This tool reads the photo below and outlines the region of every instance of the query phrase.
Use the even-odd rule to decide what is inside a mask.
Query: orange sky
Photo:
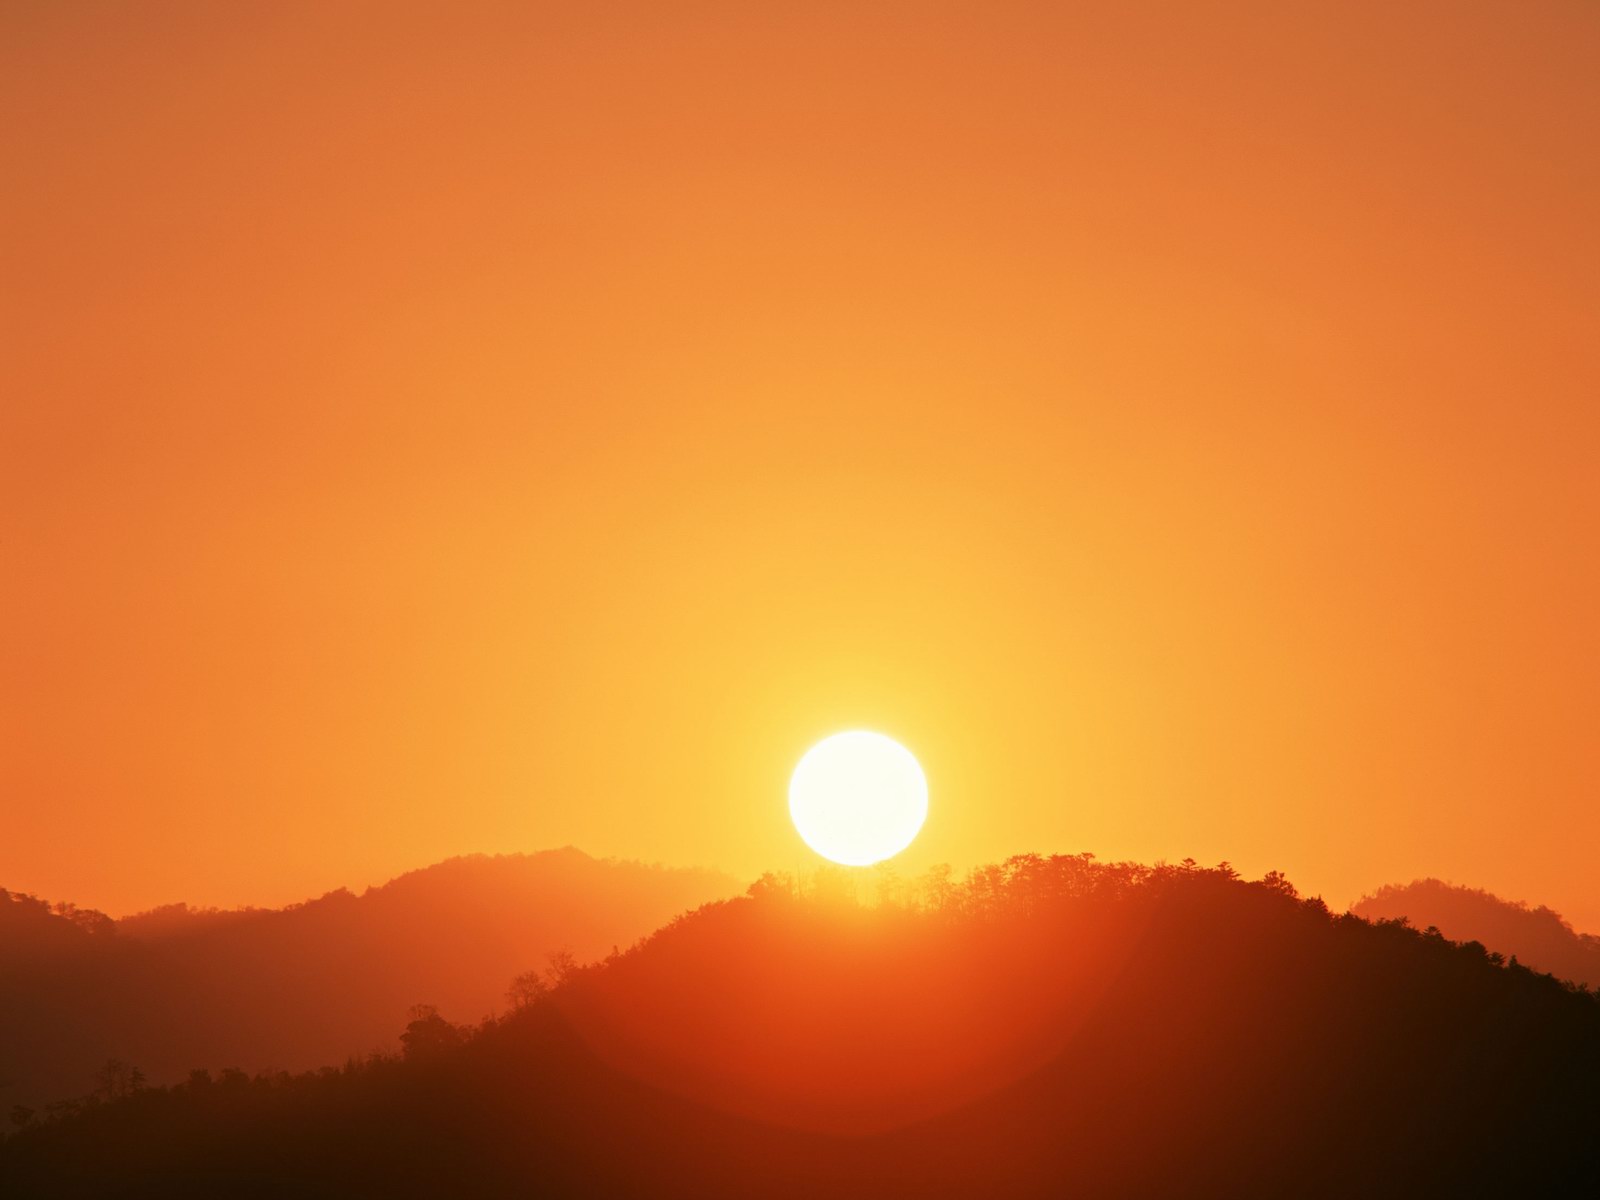
[[[165,901],[281,903],[460,853],[557,846],[749,872],[808,861],[784,809],[787,771],[812,740],[844,726],[876,727],[907,742],[928,769],[933,810],[906,869],[1049,849],[1278,868],[1341,905],[1368,887],[1430,873],[1552,906],[1600,931],[1600,565],[1600,151],[1600,11],[1591,3],[905,3],[93,4],[14,0],[0,11],[0,829],[0,884],[121,912]]]

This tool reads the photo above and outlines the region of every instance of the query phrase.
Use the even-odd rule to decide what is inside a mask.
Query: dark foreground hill
[[[457,858],[415,871],[358,896],[343,890],[283,910],[200,911],[177,905],[121,920],[0,891],[0,1119],[15,1105],[35,1106],[88,1092],[109,1059],[136,1066],[152,1083],[182,1080],[193,1067],[303,1070],[396,1045],[395,1036],[411,1004],[431,1001],[451,1018],[475,1020],[505,1005],[506,980],[562,947],[587,960],[632,943],[685,909],[737,892],[742,886],[719,874],[598,860],[568,848],[531,855]]]
[[[1401,886],[1389,885],[1355,903],[1351,911],[1370,920],[1403,918],[1419,929],[1435,927],[1448,939],[1479,942],[1530,967],[1593,988],[1600,988],[1600,937],[1578,932],[1553,909],[1504,900],[1486,891],[1458,886],[1429,878]]]
[[[1275,877],[1247,884],[1224,868],[1100,866],[1084,858],[1027,858],[979,872],[959,887],[935,878],[909,901],[864,909],[829,893],[829,876],[802,894],[780,879],[676,921],[634,949],[588,969],[560,963],[548,987],[525,979],[519,1009],[468,1031],[420,1009],[404,1035],[405,1054],[299,1076],[198,1076],[180,1087],[138,1090],[23,1129],[0,1146],[0,1194],[23,1196],[551,1196],[812,1197],[1012,1196],[1359,1197],[1593,1195],[1600,1184],[1600,1003],[1591,995],[1433,934],[1331,914]]]

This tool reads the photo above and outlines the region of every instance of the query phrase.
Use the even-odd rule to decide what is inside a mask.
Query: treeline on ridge
[[[306,1074],[200,1075],[173,1087],[137,1087],[28,1124],[0,1145],[0,1183],[24,1195],[392,1195],[841,1196],[1035,1195],[1342,1196],[1581,1193],[1600,1184],[1600,1003],[1592,993],[1427,931],[1330,912],[1277,875],[1249,883],[1225,866],[1101,864],[1086,856],[1020,857],[957,880],[940,875],[861,904],[842,873],[800,882],[769,875],[741,898],[706,905],[595,965],[561,958],[547,975],[519,977],[507,1014],[463,1027],[422,1006],[405,1029],[404,1050]]]

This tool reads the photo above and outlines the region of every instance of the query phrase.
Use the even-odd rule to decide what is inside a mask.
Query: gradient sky
[[[902,739],[927,767],[933,809],[905,869],[1040,850],[1276,868],[1340,906],[1374,885],[1431,874],[1551,906],[1600,932],[1600,150],[1600,8],[1589,2],[961,3],[82,3],[9,0],[0,19],[0,885],[123,912],[165,901],[282,903],[461,853],[552,847],[756,872],[810,861],[786,817],[787,772],[820,735],[862,725]]]

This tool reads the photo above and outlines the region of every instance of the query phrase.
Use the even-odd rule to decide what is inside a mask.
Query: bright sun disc
[[[796,767],[790,781],[789,803],[792,820],[803,841],[820,855],[844,866],[867,866],[900,853],[914,840],[926,819],[928,804],[927,781],[914,755],[890,737],[867,731],[852,731],[832,735],[809,749]]]

